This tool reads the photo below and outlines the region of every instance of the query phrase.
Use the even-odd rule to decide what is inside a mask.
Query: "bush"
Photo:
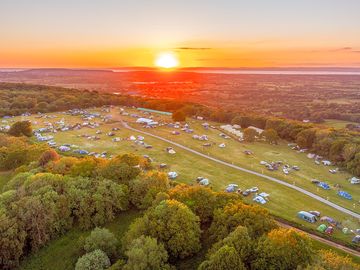
[[[186,116],[184,112],[181,110],[179,110],[175,112],[172,115],[172,117],[173,121],[178,122],[184,122],[186,120]]]
[[[96,250],[94,251],[86,254],[78,259],[77,264],[76,262],[75,270],[102,270],[107,269],[110,265],[110,261],[106,254],[102,251],[100,250]]]
[[[128,249],[125,253],[128,258],[127,262],[123,269],[126,270],[161,270],[170,269],[170,267],[167,263],[168,255],[163,245],[163,244],[157,242],[157,240],[151,237],[142,235],[138,239],[133,240]]]
[[[45,151],[41,156],[39,160],[39,164],[40,166],[44,166],[49,162],[51,161],[55,161],[59,159],[60,157],[56,151],[52,149],[48,149],[50,150]]]
[[[30,121],[18,121],[20,122],[15,122],[11,127],[8,132],[9,135],[17,137],[23,136],[30,137],[32,136],[32,129]]]
[[[108,229],[102,228],[95,228],[87,238],[85,239],[84,250],[88,253],[98,249],[101,250],[106,253],[108,257],[114,259],[117,255],[118,240],[116,238],[113,233],[111,233]]]
[[[164,201],[161,201],[159,205],[154,208],[150,208],[146,214],[141,218],[138,219],[131,225],[129,230],[123,239],[125,247],[129,247],[133,239],[140,237],[142,235],[150,236],[157,239],[163,244],[170,255],[174,258],[184,258],[193,254],[199,251],[201,247],[200,240],[200,236],[201,232],[199,222],[199,218],[185,205],[175,200],[168,200]]]
[[[131,201],[137,208],[141,209],[145,209],[151,206],[156,197],[159,192],[166,192],[169,188],[169,182],[168,178],[166,174],[161,172],[152,171],[138,177],[130,182],[130,195]]]

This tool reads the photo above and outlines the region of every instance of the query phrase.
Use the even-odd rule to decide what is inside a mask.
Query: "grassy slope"
[[[146,149],[129,141],[112,142],[110,137],[104,135],[114,127],[120,127],[121,131],[116,131],[116,136],[123,138],[139,134],[122,128],[120,123],[104,124],[100,128],[103,132],[99,141],[92,141],[77,135],[86,134],[95,135],[95,130],[86,128],[81,130],[55,133],[55,138],[58,143],[69,143],[81,146],[80,148],[98,152],[107,151],[114,154],[133,152],[142,155],[146,154],[153,158],[156,164],[164,162],[170,165],[169,170],[176,171],[180,174],[177,181],[193,184],[196,177],[201,175],[210,179],[213,189],[222,190],[230,183],[237,183],[243,189],[258,186],[260,190],[271,194],[270,202],[264,206],[271,212],[286,219],[297,222],[307,227],[315,228],[320,224],[310,224],[297,218],[296,213],[301,210],[318,210],[324,215],[330,216],[343,223],[343,225],[353,229],[357,228],[357,223],[353,218],[289,188],[284,187],[253,175],[243,173],[176,148],[177,154],[173,155],[166,154],[164,150],[169,144],[153,138],[145,138],[146,143],[153,145],[154,149]],[[342,184],[347,185],[345,178],[349,176],[345,174],[330,175],[327,167],[314,165],[312,161],[306,158],[305,154],[299,154],[291,150],[284,144],[275,147],[264,143],[242,144],[233,140],[225,140],[227,147],[223,150],[215,146],[208,150],[209,154],[254,170],[262,171],[258,160],[282,160],[294,165],[299,165],[303,170],[285,177],[280,172],[271,174],[290,182],[295,181],[297,185],[307,185],[308,189],[324,196],[334,191],[311,190],[312,186],[307,180],[312,177],[321,179],[326,178],[329,182],[341,181]],[[202,148],[202,142],[191,139],[191,135],[182,133],[178,136],[170,135],[170,128],[158,128],[150,131],[169,138],[198,150]],[[196,130],[195,134],[207,134],[217,144],[224,140],[218,136],[219,131],[213,130],[204,131],[199,121],[191,121],[191,127]],[[58,121],[63,117],[69,122],[83,122],[79,118],[65,115],[58,114],[58,119],[34,119],[34,115],[29,118],[38,122],[36,126],[43,126],[44,122],[49,121],[53,122]],[[351,242],[351,237],[337,231],[333,236]],[[241,152],[245,149],[254,150],[255,156],[246,156]],[[337,200],[341,199],[335,194],[331,199]],[[118,110],[113,109],[112,113],[118,116]],[[245,201],[252,202],[250,196]],[[135,118],[127,118],[133,121]]]
[[[80,247],[80,239],[89,235],[90,231],[82,231],[76,228],[74,228],[64,235],[49,242],[47,246],[44,247],[34,254],[27,257],[20,265],[19,269],[26,270],[67,270],[73,269],[77,259],[80,255],[79,251]],[[115,220],[105,226],[107,228],[116,235],[117,239],[121,239],[123,234],[124,234],[133,220],[141,215],[141,212],[132,210],[130,211],[124,212],[117,216]]]

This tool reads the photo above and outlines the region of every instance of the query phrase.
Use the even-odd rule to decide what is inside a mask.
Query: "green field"
[[[180,149],[174,148],[177,153],[173,155],[166,153],[165,149],[170,144],[145,135],[145,142],[152,145],[153,149],[147,149],[126,139],[133,135],[137,136],[138,134],[122,127],[121,123],[104,123],[98,128],[104,133],[98,136],[102,139],[94,141],[80,136],[84,134],[95,135],[96,129],[83,128],[79,130],[60,132],[53,134],[58,145],[66,143],[75,145],[82,149],[99,152],[106,151],[110,154],[116,154],[132,152],[141,155],[149,155],[154,161],[155,166],[163,162],[169,164],[168,171],[175,171],[179,173],[177,181],[195,185],[196,177],[201,176],[209,178],[212,186],[215,190],[223,190],[230,183],[236,183],[243,189],[257,186],[260,190],[270,194],[270,202],[264,205],[270,212],[285,219],[296,222],[304,226],[315,229],[319,224],[310,224],[297,218],[296,213],[301,210],[316,210],[341,222],[345,226],[355,230],[358,226],[357,221],[350,216],[342,213],[318,201],[291,189],[269,181],[265,179],[227,167]],[[223,149],[213,145],[210,149],[202,149],[202,142],[192,139],[191,134],[171,135],[171,129],[164,127],[146,130],[178,142],[197,150],[202,151],[210,155],[235,164],[274,176],[307,189],[355,211],[358,211],[359,205],[353,206],[353,202],[349,202],[337,196],[334,190],[327,191],[319,190],[310,183],[310,179],[314,178],[325,180],[330,183],[341,183],[346,191],[352,189],[351,193],[358,201],[359,197],[359,187],[350,186],[346,180],[350,176],[346,173],[340,173],[333,175],[328,172],[328,167],[315,165],[312,160],[308,159],[305,154],[301,154],[292,150],[284,143],[274,146],[263,143],[244,144],[232,139],[224,140],[219,135],[219,131],[214,129],[204,130],[200,121],[190,120],[190,126],[195,130],[194,134],[207,134],[211,141],[217,144],[225,142],[227,147]],[[302,169],[285,177],[281,172],[268,173],[259,164],[260,160],[270,161],[275,160],[281,160],[292,165],[297,165]],[[42,127],[46,121],[54,122],[64,118],[66,123],[82,122],[81,118],[57,113],[58,119],[40,119],[33,116],[22,119],[32,119],[34,128]],[[119,127],[120,131],[115,131],[116,136],[125,140],[113,143],[112,138],[105,135],[114,127]],[[135,118],[125,117],[119,117],[119,108],[114,108],[111,112],[116,120],[122,119],[134,122]],[[347,241],[351,241],[351,236],[342,234],[339,230],[332,236]],[[246,148],[253,151],[254,155],[246,156],[243,152]],[[252,203],[252,197],[243,198],[247,202]],[[167,116],[161,116],[162,120],[171,121]],[[20,120],[19,116],[12,121]],[[135,126],[140,129],[139,125],[133,124]]]
[[[345,125],[352,124],[358,124],[360,123],[345,121],[333,119],[328,119],[323,123],[321,124],[324,125],[335,128],[340,129],[344,128],[347,126]]]
[[[194,120],[189,120],[190,126],[194,130],[194,134],[202,135],[204,134],[208,136],[210,142],[216,143],[211,147],[206,147],[202,146],[204,142],[192,139],[192,134],[188,134],[184,132],[180,131],[180,135],[171,135],[171,131],[177,129],[171,129],[165,126],[153,129],[146,129],[146,131],[156,134],[189,147],[198,151],[231,163],[271,176],[301,187],[325,198],[337,204],[356,212],[360,213],[360,185],[351,185],[348,180],[352,175],[341,171],[335,174],[330,174],[329,169],[333,169],[336,167],[330,166],[316,165],[312,159],[307,158],[306,154],[297,152],[288,147],[286,142],[280,142],[279,145],[270,145],[264,142],[248,143],[241,142],[231,139],[224,139],[219,136],[220,131],[216,129],[211,129],[205,130],[201,125],[202,122]],[[261,160],[270,162],[279,160],[290,165],[296,165],[300,167],[300,171],[292,171],[289,175],[285,175],[281,170],[273,172],[267,171],[264,166],[260,165]],[[334,189],[329,191],[324,190],[311,183],[311,179],[317,179],[328,183],[333,187],[336,183],[342,186],[341,190],[347,191],[353,196],[353,200],[347,200],[337,195]],[[250,156],[243,154],[244,150],[251,150],[254,154]],[[218,147],[219,143],[225,143],[227,147],[222,149]],[[132,125],[141,130],[141,125],[137,124]],[[220,125],[215,123],[209,123],[217,127]],[[169,118],[163,117],[160,118],[170,121]],[[128,117],[126,119],[130,121],[135,121]]]

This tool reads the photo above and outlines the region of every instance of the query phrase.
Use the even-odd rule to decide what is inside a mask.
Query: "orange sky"
[[[155,58],[162,52],[173,52],[179,60],[181,67],[261,67],[296,66],[360,66],[360,52],[356,52],[348,48],[331,49],[331,48],[314,50],[306,49],[282,49],[240,48],[206,48],[180,49],[162,48],[158,49],[154,48],[134,48],[124,49],[124,48],[104,50],[93,50],[89,51],[77,50],[52,49],[38,50],[5,51],[0,52],[1,67],[103,67],[154,66]]]
[[[77,67],[104,68],[138,66],[153,66],[157,55],[163,52],[171,52],[178,56],[181,67],[273,67],[296,66],[338,66],[360,67],[360,1],[356,0],[308,0],[296,1],[276,0],[268,1],[220,0],[174,1],[156,0],[150,2],[145,0],[131,1],[70,0],[50,1],[5,0],[0,2],[0,67]]]

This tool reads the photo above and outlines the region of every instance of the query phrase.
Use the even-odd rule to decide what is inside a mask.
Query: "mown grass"
[[[21,263],[19,269],[24,270],[73,270],[77,260],[81,253],[80,254],[82,239],[86,237],[90,234],[91,230],[83,231],[77,228],[74,228],[62,236],[49,242],[46,246],[33,254],[28,255]],[[115,220],[104,226],[114,233],[118,240],[120,241],[130,225],[135,218],[142,216],[140,211],[131,210],[122,213],[117,216]]]

